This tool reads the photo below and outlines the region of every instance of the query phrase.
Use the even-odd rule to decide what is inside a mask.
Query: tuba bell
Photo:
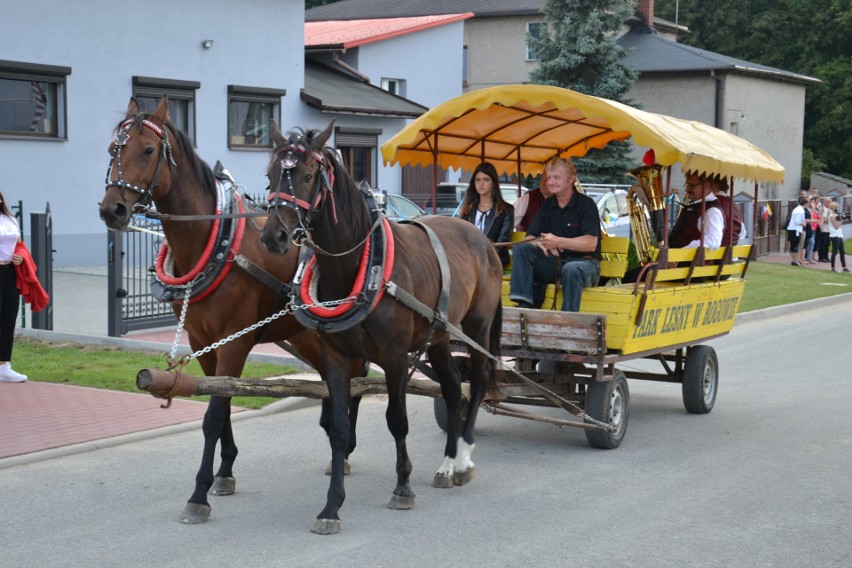
[[[662,181],[663,166],[656,164],[652,164],[639,167],[629,171],[628,175],[637,180],[637,184],[632,185],[628,193],[628,203],[631,222],[631,228],[638,256],[641,263],[646,264],[654,260],[654,253],[651,248],[663,240],[665,198]]]

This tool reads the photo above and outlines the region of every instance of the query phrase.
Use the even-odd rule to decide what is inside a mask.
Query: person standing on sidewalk
[[[7,206],[5,197],[0,191],[0,382],[22,382],[27,380],[27,376],[12,370],[11,363],[14,336],[20,302],[20,295],[17,285],[17,279],[15,265],[21,264],[23,257],[14,253],[17,243],[22,240],[17,220]]]
[[[832,247],[831,262],[831,268],[833,272],[841,272],[835,268],[835,261],[838,255],[840,256],[840,263],[842,267],[842,272],[850,272],[846,265],[845,258],[845,248],[842,229],[843,221],[838,217],[837,212],[839,209],[839,202],[834,202],[830,205],[829,226],[829,235]]]
[[[809,201],[805,195],[798,198],[798,204],[791,213],[790,220],[787,229],[789,245],[789,250],[791,257],[791,265],[798,266],[804,266],[803,259],[804,249],[800,247],[800,242],[804,234],[805,218],[804,205]]]

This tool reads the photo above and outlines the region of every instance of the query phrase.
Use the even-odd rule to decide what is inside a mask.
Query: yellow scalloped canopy
[[[594,97],[558,87],[535,85],[503,85],[471,92],[448,101],[430,110],[398,133],[380,148],[386,164],[451,167],[471,171],[483,160],[492,162],[500,173],[539,173],[544,163],[556,155],[567,157],[583,156],[592,148],[602,148],[611,141],[631,138],[636,145],[654,149],[657,163],[666,166],[681,163],[683,169],[741,179],[782,183],[785,169],[767,153],[744,139],[706,124],[643,111],[611,100]]]

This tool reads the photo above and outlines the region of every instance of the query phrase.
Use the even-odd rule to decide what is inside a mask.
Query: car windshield
[[[425,211],[415,203],[403,196],[395,194],[389,194],[385,196],[385,209],[387,217],[392,221],[409,220],[424,215]]]

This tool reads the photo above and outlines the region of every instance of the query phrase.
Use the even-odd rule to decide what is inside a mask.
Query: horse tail
[[[490,332],[489,350],[492,356],[499,361],[501,357],[502,310],[502,298],[499,298],[497,304],[494,316],[492,320]],[[501,384],[497,377],[502,377],[504,373],[498,373],[497,363],[492,362],[491,369],[488,375],[488,390],[499,390]]]

